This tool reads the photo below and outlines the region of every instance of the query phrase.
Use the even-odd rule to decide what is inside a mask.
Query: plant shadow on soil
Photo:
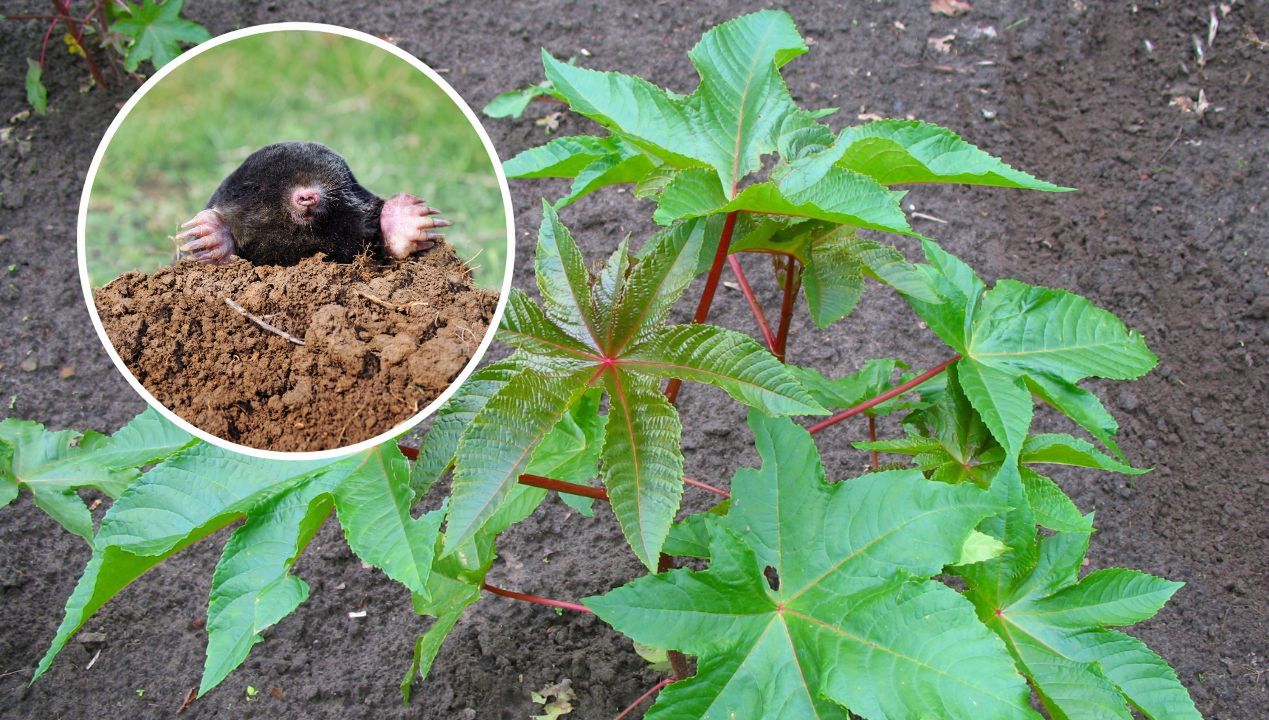
[[[1142,331],[1163,362],[1142,382],[1095,387],[1120,419],[1123,450],[1152,474],[1132,479],[1083,472],[1055,476],[1083,509],[1098,511],[1089,567],[1129,566],[1188,583],[1157,617],[1132,631],[1173,664],[1207,718],[1255,718],[1269,705],[1265,681],[1266,573],[1265,354],[1268,164],[1263,98],[1269,97],[1269,56],[1254,34],[1269,28],[1269,8],[1237,2],[1198,66],[1192,37],[1208,37],[1208,4],[1011,3],[979,0],[970,14],[953,19],[929,14],[927,3],[881,4],[799,3],[791,12],[814,46],[786,68],[793,95],[806,107],[842,106],[837,128],[864,113],[917,117],[944,125],[1019,167],[1082,192],[1048,196],[1000,190],[920,188],[904,202],[947,223],[919,220],[916,229],[936,237],[989,278],[1009,277],[1083,293]],[[460,622],[410,706],[402,707],[395,685],[424,622],[410,613],[407,594],[380,574],[365,571],[329,525],[296,565],[312,586],[311,600],[270,632],[237,673],[181,715],[192,718],[524,718],[535,712],[528,693],[568,677],[579,695],[574,717],[608,719],[658,679],[623,639],[596,620],[496,598],[485,598]],[[200,624],[219,543],[192,548],[123,593],[84,629],[107,633],[97,664],[85,670],[97,647],[74,644],[36,686],[24,688],[89,552],[81,540],[66,535],[23,500],[0,515],[0,674],[0,711],[6,718],[171,717],[199,676],[205,637]],[[0,255],[16,268],[0,281],[0,297],[21,319],[0,351],[10,413],[62,426],[114,429],[143,407],[102,354],[78,300],[73,235],[79,184],[98,138],[127,91],[76,93],[83,71],[65,57],[49,68],[51,114],[16,126],[0,150],[4,189]],[[301,19],[337,23],[392,37],[445,75],[473,106],[541,78],[538,48],[597,67],[636,73],[683,93],[696,84],[685,54],[705,28],[758,5],[720,2],[595,6],[549,1],[529,11],[464,4],[384,3],[353,15],[286,1],[262,5],[205,1],[186,10],[216,33],[255,23]],[[504,537],[491,583],[569,600],[601,592],[641,573],[608,511],[582,519],[552,498],[536,516]],[[814,332],[801,307],[790,346],[792,360],[841,376],[871,357],[897,356],[920,368],[941,360],[943,351],[908,310],[874,287],[854,316],[822,333]],[[692,385],[682,394],[688,474],[724,484],[737,467],[756,463],[741,409],[720,392]],[[606,254],[627,231],[646,239],[650,208],[615,190],[585,199],[563,215],[592,260]],[[3,106],[10,115],[22,107],[22,49],[36,46],[42,26],[2,22]],[[563,195],[564,182],[513,183],[520,257],[531,257],[540,197]],[[487,126],[504,159],[547,139],[533,120],[558,108],[535,104],[523,121],[490,121]],[[858,475],[867,457],[848,448],[865,430],[848,423],[825,433],[820,445],[831,478]],[[753,323],[739,293],[722,290],[711,320],[750,333]],[[780,297],[763,260],[745,259],[760,298],[772,308]],[[1200,117],[1168,103],[1200,89],[1217,108]],[[592,132],[590,123],[565,115],[559,134]],[[521,261],[515,284],[532,288],[531,264]],[[702,510],[711,499],[689,492],[684,504]],[[945,55],[927,41],[955,34]],[[1037,429],[1068,427],[1042,415]],[[27,357],[37,360],[37,371],[18,369]]]
[[[216,436],[249,447],[285,452],[325,450],[344,447],[380,435],[415,415],[447,389],[470,360],[486,334],[497,303],[497,295],[472,287],[472,273],[444,241],[405,262],[377,263],[367,255],[350,264],[326,262],[320,254],[292,266],[258,266],[241,260],[218,266],[187,260],[151,273],[128,272],[93,294],[98,313],[114,348],[135,377],[160,403],[197,427]],[[273,328],[266,330],[242,312]]]

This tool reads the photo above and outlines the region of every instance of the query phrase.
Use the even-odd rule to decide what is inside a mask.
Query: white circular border
[[[77,249],[81,285],[92,323],[110,358],[133,388],[153,407],[178,426],[203,440],[232,451],[260,458],[282,460],[314,460],[339,458],[374,447],[410,430],[452,396],[474,370],[493,340],[509,299],[515,258],[515,238],[514,215],[508,184],[495,148],[477,117],[461,96],[438,74],[418,59],[390,43],[363,32],[333,25],[305,22],[284,22],[252,26],[220,35],[185,52],[156,72],[132,95],[112,122],[94,154],[82,193],[77,224]],[[108,336],[97,312],[87,271],[86,230],[89,199],[102,158],[115,133],[141,98],[180,65],[212,48],[243,37],[278,31],[303,31],[338,35],[368,43],[403,60],[425,75],[452,99],[478,133],[493,166],[502,194],[507,232],[507,258],[501,292],[491,323],[474,355],[450,386],[420,412],[376,437],[349,446],[321,451],[287,452],[264,450],[237,444],[211,434],[187,422],[158,401],[133,375],[118,354]]]

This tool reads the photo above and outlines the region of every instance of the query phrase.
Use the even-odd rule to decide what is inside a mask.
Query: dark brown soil
[[[1097,388],[1121,421],[1123,450],[1154,473],[1131,480],[1109,474],[1069,473],[1058,478],[1084,509],[1098,512],[1090,567],[1131,566],[1188,583],[1156,618],[1132,630],[1172,663],[1208,719],[1259,720],[1267,706],[1269,552],[1265,327],[1269,312],[1269,113],[1269,49],[1269,6],[1237,1],[1207,48],[1209,2],[1107,3],[976,0],[974,11],[958,19],[930,15],[927,3],[790,3],[813,51],[787,65],[790,90],[807,107],[841,106],[838,126],[863,113],[921,117],[950,127],[1022,168],[1081,192],[1049,195],[983,189],[919,188],[908,201],[948,223],[916,222],[991,279],[1008,276],[1079,292],[1126,318],[1163,360],[1144,381]],[[309,602],[270,631],[239,671],[180,718],[334,718],[522,719],[536,713],[528,693],[568,677],[579,696],[573,718],[607,720],[656,681],[625,640],[595,620],[491,596],[471,608],[441,652],[428,682],[404,708],[394,687],[422,623],[409,611],[407,594],[379,573],[366,572],[329,525],[296,566],[313,587]],[[76,93],[83,72],[65,54],[51,54],[49,116],[17,125],[1,147],[0,260],[17,268],[0,279],[0,300],[13,319],[0,349],[0,402],[14,396],[11,413],[61,426],[115,428],[143,406],[105,357],[82,309],[75,268],[74,223],[80,188],[97,140],[127,91]],[[107,634],[101,656],[90,671],[88,648],[73,643],[39,684],[23,689],[50,637],[89,550],[23,501],[0,512],[0,714],[7,718],[170,718],[199,678],[205,636],[192,621],[202,616],[220,539],[186,551],[127,590],[85,628]],[[594,67],[624,69],[686,92],[697,82],[685,54],[707,26],[759,5],[751,2],[596,4],[557,0],[522,8],[458,2],[383,2],[362,10],[300,0],[188,3],[187,12],[216,32],[256,23],[298,19],[337,23],[389,36],[436,68],[476,107],[505,89],[539,81],[538,47]],[[604,591],[641,573],[607,510],[585,520],[551,499],[537,515],[507,535],[490,581],[518,590],[572,599]],[[946,353],[886,292],[872,290],[854,316],[823,333],[814,331],[800,306],[790,350],[793,361],[841,374],[876,356],[897,356],[925,368]],[[737,466],[755,462],[741,408],[720,392],[691,385],[682,394],[688,474],[725,484]],[[586,199],[563,212],[592,259],[606,253],[628,232],[647,238],[650,207],[614,190]],[[0,106],[6,117],[22,108],[23,53],[35,53],[43,26],[0,22]],[[530,258],[542,196],[559,197],[566,182],[513,182],[519,241],[516,285],[532,288]],[[865,430],[847,423],[825,433],[820,443],[833,478],[857,474],[867,459],[847,446]],[[547,139],[533,120],[555,109],[543,104],[522,121],[488,123],[503,158]],[[711,320],[751,333],[755,328],[739,292],[722,290]],[[762,301],[776,308],[779,295],[763,260],[745,260]],[[1201,89],[1215,108],[1200,118],[1169,103]],[[956,34],[947,56],[931,50],[927,40]],[[567,117],[559,133],[590,132],[589,123]],[[1206,64],[1195,63],[1194,36],[1204,43]],[[689,492],[687,504],[703,508],[709,499]],[[18,369],[30,357],[39,364],[33,373]]]
[[[292,266],[253,265],[243,260],[217,267],[187,260],[149,275],[131,271],[94,293],[97,310],[111,342],[134,376],[158,401],[202,430],[242,445],[277,451],[312,451],[344,447],[384,432],[413,416],[445,390],[471,358],[486,332],[497,303],[497,295],[472,287],[471,273],[446,242],[406,262],[381,265],[366,257],[352,264],[327,263],[320,254]],[[232,302],[287,336],[262,328],[225,301]]]

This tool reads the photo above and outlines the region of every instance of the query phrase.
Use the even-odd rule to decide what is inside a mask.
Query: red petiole
[[[581,604],[512,591],[492,585],[484,582],[481,587],[492,594],[540,605],[585,613],[593,613],[590,609]]]
[[[694,315],[693,323],[702,323],[707,319],[720,279],[722,268],[728,256],[730,244],[734,231],[738,215],[737,210],[727,214],[721,234],[718,246],[703,290]],[[667,384],[665,395],[673,405],[681,387],[681,380],[673,379]]]
[[[926,371],[920,375],[885,392],[863,403],[837,413],[806,428],[810,433],[814,434],[876,406],[892,398],[902,394],[916,387],[941,373],[962,357],[958,353]]]
[[[767,319],[740,263],[738,258],[734,255],[729,255],[727,259],[744,297],[752,312],[757,323],[765,344],[773,354],[777,354],[777,341],[769,326]]]
[[[612,719],[615,720],[622,720],[642,704],[655,695],[662,689],[668,685],[678,680],[678,677],[672,675],[659,682],[629,705],[629,706]]]

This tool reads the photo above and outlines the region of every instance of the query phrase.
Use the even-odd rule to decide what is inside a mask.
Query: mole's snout
[[[320,188],[314,187],[299,187],[292,191],[290,201],[293,218],[298,222],[306,222],[312,219],[322,202],[322,194]]]

